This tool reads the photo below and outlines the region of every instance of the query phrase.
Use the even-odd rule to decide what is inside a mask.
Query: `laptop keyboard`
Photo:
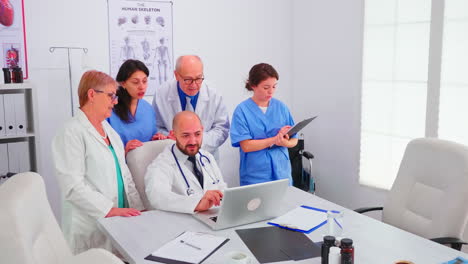
[[[214,222],[218,221],[217,220],[217,216],[212,217],[208,218],[210,219]]]

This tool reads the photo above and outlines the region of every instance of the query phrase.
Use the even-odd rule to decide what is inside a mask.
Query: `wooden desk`
[[[398,260],[409,260],[417,264],[441,263],[453,259],[458,256],[468,258],[468,254],[460,252],[415,235],[342,207],[293,187],[289,187],[280,208],[280,215],[303,204],[324,209],[335,209],[344,211],[344,224],[345,236],[353,239],[355,250],[355,264],[391,264]],[[214,231],[190,215],[155,210],[146,212],[137,217],[116,217],[100,219],[99,224],[104,233],[108,235],[117,249],[130,263],[143,264],[153,264],[157,262],[144,260],[145,257],[184,231],[197,231],[211,233],[232,239],[207,259],[204,263],[213,264],[225,263],[226,255],[232,251],[241,251],[252,257],[254,264],[258,262],[234,230],[248,228],[268,226],[265,221],[218,231]],[[307,236],[315,242],[321,241],[326,228],[326,224]],[[292,261],[282,262],[280,263],[320,263],[320,257],[296,262]]]

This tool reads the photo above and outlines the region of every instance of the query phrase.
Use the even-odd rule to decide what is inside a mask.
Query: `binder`
[[[15,112],[14,113],[15,108],[14,103],[14,94],[4,94],[3,97],[3,101],[5,124],[6,132],[5,130],[5,135],[8,136],[12,136],[16,135]]]
[[[294,209],[283,215],[272,220],[268,224],[290,230],[308,234],[326,224],[327,222],[327,210],[317,208],[303,205],[299,207]]]
[[[8,147],[6,143],[1,144],[0,142],[0,177],[5,175],[7,174],[9,170],[8,165]]]
[[[30,151],[29,150],[29,142],[27,141],[23,142],[18,142],[19,158],[19,171],[22,172],[26,172],[31,171]]]
[[[22,172],[21,171],[20,162],[21,156],[20,151],[21,153],[21,147],[20,142],[14,142],[12,143],[8,143],[8,168],[9,172],[16,173]]]
[[[25,98],[24,94],[20,93],[21,94],[12,94],[14,99],[15,124],[16,134],[18,135],[22,135],[26,134],[27,128],[26,109]]]
[[[6,135],[5,118],[3,96],[4,95],[0,94],[0,137],[4,136]]]
[[[18,146],[18,142],[13,142],[15,143],[8,143],[8,164],[9,172],[14,173],[18,173],[20,172],[19,157],[18,152],[19,154]]]
[[[29,142],[26,141],[22,142],[18,142],[8,143],[8,162],[9,172],[16,173],[25,172],[31,170],[29,151]]]

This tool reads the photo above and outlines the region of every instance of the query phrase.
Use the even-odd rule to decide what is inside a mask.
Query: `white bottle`
[[[330,247],[329,255],[328,264],[341,264],[341,249],[338,247]]]

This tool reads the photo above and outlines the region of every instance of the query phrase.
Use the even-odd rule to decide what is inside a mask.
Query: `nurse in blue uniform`
[[[292,186],[291,168],[288,151],[288,148],[295,146],[298,141],[295,134],[290,139],[286,132],[294,125],[294,121],[289,110],[286,105],[277,99],[273,98],[279,77],[278,72],[270,65],[263,62],[252,67],[249,73],[249,77],[246,83],[246,89],[253,92],[252,97],[239,104],[234,111],[230,133],[231,141],[233,147],[239,147],[240,155],[240,185],[246,185],[288,178]]]
[[[125,148],[125,153],[142,145],[142,142],[167,138],[163,135],[157,133],[156,116],[153,108],[148,102],[143,99],[148,85],[148,80],[149,70],[142,61],[129,59],[122,64],[116,77],[116,81],[120,84],[117,91],[118,103],[114,107],[112,114],[107,120],[114,129],[120,136]]]

